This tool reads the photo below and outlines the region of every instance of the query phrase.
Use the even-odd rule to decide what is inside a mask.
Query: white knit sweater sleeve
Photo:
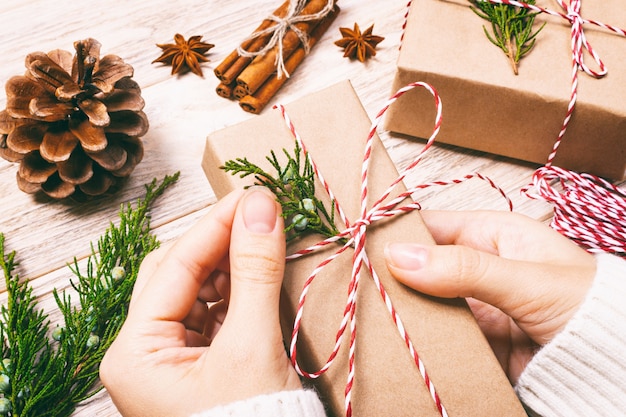
[[[626,260],[608,255],[598,255],[597,260],[597,271],[594,283],[583,304],[561,333],[539,351],[522,374],[516,387],[517,394],[528,409],[530,415],[546,417],[561,416],[565,417],[626,416]]]
[[[311,390],[296,390],[292,391],[285,391],[253,397],[248,399],[216,407],[206,411],[194,415],[191,417],[301,417],[322,417],[326,416],[323,406],[316,392]]]

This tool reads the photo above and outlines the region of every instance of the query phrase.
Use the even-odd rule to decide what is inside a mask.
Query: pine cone
[[[16,181],[20,189],[28,194],[42,191],[51,197],[59,199],[78,194],[102,195],[121,179],[130,175],[143,156],[143,145],[140,139],[148,130],[148,120],[143,110],[144,104],[139,86],[131,79],[134,69],[117,56],[108,55],[99,60],[100,43],[93,39],[74,42],[76,56],[65,50],[55,50],[48,53],[36,52],[29,54],[25,59],[26,72],[25,76],[13,76],[6,84],[7,106],[0,114],[0,156],[7,160],[20,163]]]

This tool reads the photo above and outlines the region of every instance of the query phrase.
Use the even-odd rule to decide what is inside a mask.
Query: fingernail
[[[390,243],[385,248],[385,257],[389,263],[397,268],[407,270],[417,270],[422,268],[426,264],[427,256],[427,250],[422,246],[410,243]]]
[[[260,189],[254,189],[249,194],[244,197],[243,206],[243,217],[244,223],[248,231],[267,234],[273,231],[277,222],[277,206],[274,196],[270,192],[266,192]]]

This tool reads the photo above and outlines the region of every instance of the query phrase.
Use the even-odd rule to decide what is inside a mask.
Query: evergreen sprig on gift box
[[[233,175],[238,175],[242,178],[251,175],[255,177],[257,185],[261,185],[266,187],[275,194],[282,208],[282,216],[287,220],[285,229],[288,241],[303,235],[313,233],[318,234],[326,238],[335,236],[340,233],[335,224],[334,200],[329,211],[325,206],[324,203],[315,196],[315,175],[313,167],[308,156],[303,155],[301,147],[296,141],[293,155],[283,148],[283,152],[287,159],[286,164],[282,165],[273,150],[266,158],[277,174],[271,174],[245,158],[239,158],[227,161],[221,168]]]
[[[484,32],[488,39],[505,53],[509,60],[515,75],[518,75],[518,67],[520,59],[526,55],[534,46],[536,42],[536,37],[545,25],[545,23],[537,30],[533,32],[533,26],[537,12],[533,12],[526,8],[505,4],[497,3],[493,3],[488,0],[469,0],[473,6],[469,7],[480,17],[491,23],[491,34],[485,26],[483,26]],[[535,5],[535,0],[528,0],[524,2],[531,5]]]
[[[4,275],[8,300],[1,308],[0,332],[2,363],[0,367],[0,416],[23,417],[69,417],[80,402],[92,396],[102,388],[98,381],[98,370],[102,358],[123,324],[140,263],[147,254],[158,246],[158,242],[151,232],[149,211],[154,201],[180,176],[176,173],[163,179],[159,185],[156,180],[146,186],[146,195],[133,207],[129,204],[121,206],[118,225],[111,224],[97,244],[97,248],[92,245],[92,254],[87,260],[86,270],[82,271],[76,258],[70,268],[76,279],[72,284],[79,298],[75,301],[69,291],[52,291],[64,323],[53,328],[46,312],[40,309],[28,281],[21,280],[15,272],[15,252],[6,252],[4,235],[0,233],[0,267]]]

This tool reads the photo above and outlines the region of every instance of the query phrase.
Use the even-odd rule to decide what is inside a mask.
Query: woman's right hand
[[[392,243],[385,249],[388,268],[394,277],[415,290],[438,297],[465,297],[509,378],[514,383],[539,347],[548,342],[562,330],[580,306],[592,284],[596,269],[595,258],[549,227],[522,215],[505,212],[460,212],[422,211],[422,217],[438,245],[434,246],[409,243]]]

